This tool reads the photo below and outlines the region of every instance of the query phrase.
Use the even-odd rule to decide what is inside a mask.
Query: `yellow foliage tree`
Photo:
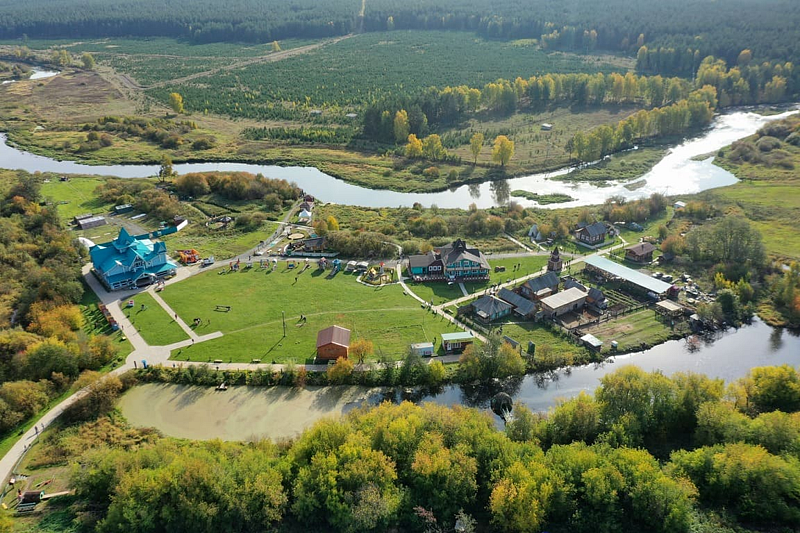
[[[344,382],[354,371],[354,364],[348,359],[340,356],[336,361],[334,365],[329,368],[327,372],[329,382],[332,384],[339,384]]]
[[[514,143],[504,135],[499,135],[495,138],[492,156],[493,161],[500,163],[503,168],[510,160],[514,153]]]
[[[32,304],[30,313],[31,317],[31,322],[28,328],[29,331],[48,337],[55,337],[65,342],[71,342],[76,340],[76,331],[80,330],[83,324],[83,316],[78,307],[73,305],[66,305],[53,307],[49,307],[46,302],[37,302]]]
[[[359,364],[363,363],[364,358],[374,352],[374,346],[371,340],[364,339],[358,339],[352,343],[349,349],[349,354],[353,359],[357,360]]]
[[[279,52],[282,50],[278,41],[276,40],[272,42],[271,47],[271,51],[274,52]]]
[[[411,158],[418,158],[422,157],[423,150],[422,143],[415,134],[410,134],[408,137],[408,143],[405,149],[405,153],[406,157]]]
[[[175,113],[180,114],[184,113],[184,105],[182,96],[179,93],[175,92],[169,95],[169,104]]]

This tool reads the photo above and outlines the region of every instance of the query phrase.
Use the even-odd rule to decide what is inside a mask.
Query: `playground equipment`
[[[198,251],[194,249],[189,249],[187,250],[178,250],[179,261],[185,265],[194,264],[201,260],[201,257]]]

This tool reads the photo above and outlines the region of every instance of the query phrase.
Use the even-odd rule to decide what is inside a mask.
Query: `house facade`
[[[166,246],[164,242],[154,242],[147,238],[131,236],[125,229],[121,228],[118,237],[113,241],[96,245],[89,250],[93,265],[93,272],[108,290],[121,290],[147,286],[159,280],[176,275],[178,265],[168,258]]]
[[[466,347],[474,342],[474,336],[469,332],[461,332],[459,333],[445,333],[441,334],[443,348],[446,354],[462,353]]]
[[[653,254],[656,249],[654,245],[648,242],[642,242],[626,248],[625,259],[637,263],[650,263],[653,259]]]
[[[581,242],[592,245],[602,243],[606,239],[607,233],[607,227],[601,222],[595,222],[595,223],[583,226],[575,232],[575,237]]]
[[[417,281],[444,281],[489,280],[489,265],[484,255],[475,248],[470,248],[463,240],[458,239],[450,245],[423,255],[413,255],[409,257],[408,268],[413,278]]]

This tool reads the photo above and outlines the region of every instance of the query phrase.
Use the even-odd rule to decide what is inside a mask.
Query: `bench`
[[[212,362],[215,364],[219,364],[223,363],[223,360],[219,359],[216,359]]]
[[[252,359],[251,362],[251,364],[259,364],[261,363],[261,359]]]
[[[231,306],[225,305],[216,305],[215,307],[215,311],[221,311],[228,312],[231,310]]]
[[[16,512],[20,514],[33,512],[34,511],[37,504],[36,502],[33,502],[29,503],[22,503],[17,506],[16,511]]]

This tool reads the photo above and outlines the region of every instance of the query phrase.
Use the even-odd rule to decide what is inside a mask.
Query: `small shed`
[[[428,357],[433,356],[434,352],[434,347],[433,343],[429,342],[422,343],[416,343],[410,345],[412,352],[416,355],[422,357]]]
[[[549,123],[542,123],[541,126],[541,131],[551,131],[553,127],[553,125]]]
[[[108,224],[104,216],[93,216],[91,217],[82,219],[77,221],[78,227],[82,230],[84,230]]]
[[[356,270],[360,272],[366,272],[369,268],[369,263],[365,261],[361,261],[356,263]]]
[[[592,334],[586,334],[579,339],[589,348],[593,350],[599,351],[601,349],[603,342]]]
[[[474,337],[471,332],[460,332],[456,333],[444,333],[441,335],[442,339],[442,345],[446,354],[454,354],[463,352],[466,347],[474,342]]]
[[[133,209],[133,205],[129,204],[123,204],[114,207],[114,213],[116,214],[120,214],[132,211]]]
[[[335,325],[318,332],[316,347],[318,358],[324,360],[336,360],[341,357],[347,358],[348,356],[351,332],[348,329]]]
[[[673,205],[674,209],[678,210],[679,209],[683,209],[686,207],[686,203],[682,201],[676,201]]]
[[[345,269],[346,272],[350,272],[355,271],[357,266],[357,262],[353,260],[347,262]]]
[[[73,219],[73,224],[77,224],[82,220],[88,219],[94,217],[93,213],[85,213],[87,214],[76,215]]]

